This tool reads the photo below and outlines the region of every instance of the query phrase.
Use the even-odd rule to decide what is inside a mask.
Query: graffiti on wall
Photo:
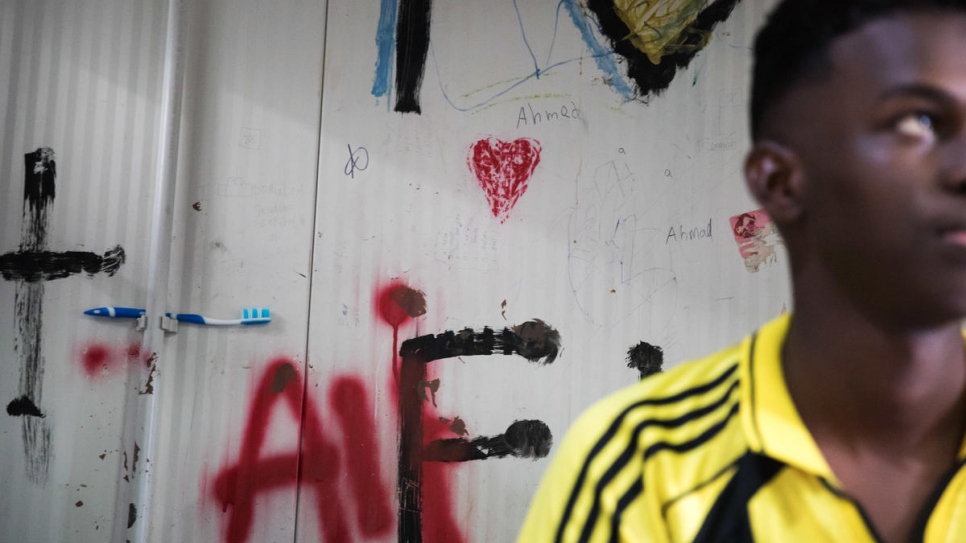
[[[390,491],[380,471],[375,423],[371,414],[371,403],[364,383],[353,377],[341,377],[333,380],[329,388],[330,408],[335,424],[325,425],[318,405],[309,397],[303,397],[303,381],[293,360],[278,358],[270,361],[259,382],[248,415],[237,459],[218,473],[213,483],[213,495],[225,514],[224,541],[234,543],[248,542],[255,519],[255,508],[260,495],[279,488],[294,487],[300,483],[303,491],[314,494],[317,518],[325,541],[351,541],[353,532],[348,520],[353,519],[356,530],[367,539],[385,535],[391,527]],[[302,439],[301,448],[280,454],[263,453],[273,410],[286,409],[292,421],[301,428]],[[332,430],[335,425],[341,432]]]
[[[541,458],[548,455],[552,444],[552,434],[546,424],[538,420],[513,421],[504,434],[493,437],[465,438],[439,438],[439,419],[429,408],[421,391],[429,380],[427,368],[430,363],[460,357],[498,354],[519,356],[533,363],[550,364],[556,359],[561,344],[558,332],[542,321],[535,320],[497,332],[488,327],[478,332],[470,329],[414,338],[404,342],[401,351],[402,360],[398,402],[400,417],[400,435],[397,486],[399,492],[398,541],[408,543],[420,543],[424,538],[429,541],[457,541],[458,529],[454,523],[451,529],[455,533],[439,533],[423,529],[423,504],[432,511],[427,495],[437,485],[424,483],[437,483],[441,463],[462,462],[509,456],[524,458]]]
[[[50,456],[50,427],[45,413],[41,410],[45,361],[43,350],[43,312],[44,282],[84,273],[90,276],[101,273],[112,277],[126,260],[123,248],[117,246],[102,255],[76,251],[56,252],[49,249],[50,210],[55,199],[56,183],[56,164],[54,152],[49,148],[39,148],[24,157],[25,172],[23,214],[19,250],[0,255],[0,276],[9,281],[15,281],[15,316],[17,331],[14,347],[20,362],[20,374],[17,397],[7,404],[7,414],[22,418],[22,436],[29,480],[40,485],[46,482]]]
[[[773,222],[764,210],[759,209],[741,214],[730,218],[730,223],[733,235],[747,270],[752,273],[758,272],[763,265],[770,265],[777,261],[776,249],[783,244],[779,233]]]
[[[729,17],[739,0],[589,0],[587,6],[596,16],[600,29],[608,38],[615,53],[621,56],[627,63],[626,73],[635,83],[637,96],[645,99],[668,88],[679,70],[688,66],[699,52],[709,44],[714,27]]]
[[[647,304],[663,307],[676,307],[677,293],[677,276],[670,264],[655,260],[656,248],[665,244],[666,229],[655,227],[648,218],[649,213],[667,204],[667,193],[659,189],[652,193],[643,207],[637,204],[641,185],[625,160],[620,149],[617,158],[596,168],[592,183],[583,184],[568,224],[568,273],[573,295],[579,309],[587,321],[599,327],[614,326]],[[631,303],[625,304],[599,304],[600,297],[609,293]]]
[[[395,517],[392,509],[393,489],[381,467],[392,463],[380,461],[377,424],[373,412],[373,397],[363,379],[353,375],[337,375],[329,379],[327,418],[311,396],[304,395],[304,381],[294,360],[282,357],[270,361],[255,389],[237,455],[216,474],[209,490],[224,514],[223,539],[226,543],[250,541],[260,496],[274,489],[290,487],[313,494],[316,514],[325,541],[345,541],[386,537],[396,521],[398,540],[407,542],[434,541],[463,542],[467,540],[457,522],[451,492],[453,468],[463,462],[507,457],[542,458],[549,454],[553,436],[546,424],[538,420],[513,420],[502,435],[470,437],[464,421],[458,416],[441,417],[432,399],[441,386],[433,376],[432,366],[450,358],[497,354],[514,355],[538,364],[553,363],[560,350],[560,336],[552,327],[538,319],[498,331],[488,327],[415,337],[398,344],[399,327],[427,312],[424,293],[396,281],[376,291],[373,302],[379,319],[393,328],[394,340],[391,379],[393,402],[390,407],[399,419],[399,441],[396,478],[399,506]],[[270,419],[282,408],[301,431],[301,448],[279,454],[265,451]]]
[[[642,341],[629,349],[627,357],[627,367],[638,370],[641,381],[645,378],[663,371],[663,348],[652,345],[644,341]]]
[[[523,45],[534,68],[532,72],[500,84],[490,97],[472,105],[461,106],[454,103],[440,84],[444,99],[457,110],[468,111],[483,107],[528,81],[540,78],[558,67],[592,57],[606,84],[625,100],[648,98],[668,88],[679,70],[688,66],[699,52],[709,44],[714,27],[729,17],[739,0],[591,0],[585,3],[574,0],[559,0],[555,6],[552,36],[545,60],[534,51],[516,0],[512,4],[519,24]],[[382,0],[376,35],[375,76],[371,92],[373,96],[391,98],[393,93],[392,76],[395,67],[395,112],[421,114],[419,97],[428,55],[432,50],[430,34],[432,16],[431,0]],[[578,31],[589,53],[583,56],[553,61],[553,52],[562,10],[566,10],[571,22]],[[600,35],[610,46],[603,45]]]
[[[509,143],[492,137],[478,141],[471,146],[467,158],[467,165],[478,181],[490,206],[492,214],[503,223],[508,219],[510,212],[528,188],[528,182],[540,161],[541,145],[535,140],[523,137]]]

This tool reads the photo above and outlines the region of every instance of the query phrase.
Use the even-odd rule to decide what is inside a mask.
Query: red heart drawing
[[[491,208],[493,215],[499,219],[501,223],[505,222],[514,206],[527,189],[527,183],[540,161],[541,146],[537,141],[527,138],[521,138],[511,142],[505,142],[492,137],[477,142],[470,147],[467,162],[469,168],[476,176]]]

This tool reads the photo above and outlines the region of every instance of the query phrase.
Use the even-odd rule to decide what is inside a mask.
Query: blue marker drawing
[[[181,314],[167,313],[166,317],[182,322],[202,325],[215,326],[244,325],[251,325],[266,324],[271,321],[270,311],[266,308],[243,309],[241,318],[237,319],[215,319],[196,314]]]
[[[555,68],[588,58],[593,58],[599,69],[606,74],[607,83],[626,100],[632,100],[635,93],[621,75],[614,57],[617,53],[599,44],[587,19],[583,14],[576,0],[560,0],[557,6],[551,43],[544,66],[540,65],[529,43],[516,0],[514,4],[524,43],[534,64],[534,71],[511,82],[505,87],[487,98],[468,106],[456,105],[444,88],[442,76],[432,41],[430,46],[440,91],[447,103],[456,110],[463,112],[472,111],[488,105],[531,79],[538,79]],[[588,57],[582,56],[550,63],[559,27],[560,11],[561,6],[567,8],[573,22],[579,31],[592,54]]]
[[[535,70],[534,73],[538,80],[541,72],[538,62],[531,46],[527,38],[525,28],[519,8],[517,0],[513,0],[513,3],[520,29],[523,41],[530,55],[534,65]],[[554,33],[554,39],[556,34],[556,27]],[[556,20],[555,22],[555,28],[556,26]]]
[[[390,97],[392,68],[394,62],[393,58],[395,51],[395,33],[397,22],[398,0],[382,0],[376,36],[376,42],[378,49],[376,65],[376,74],[371,93],[376,97],[386,96],[388,105]]]
[[[136,308],[124,307],[101,307],[84,311],[84,315],[114,318],[139,318],[145,314],[145,310]]]
[[[463,112],[470,111],[486,106],[531,79],[540,77],[555,68],[587,58],[593,58],[597,66],[605,75],[605,81],[623,98],[629,101],[634,99],[635,92],[622,75],[615,59],[616,53],[600,43],[596,37],[590,21],[576,0],[560,0],[556,8],[552,40],[542,67],[529,42],[517,0],[512,1],[519,25],[523,43],[534,65],[533,71],[514,80],[488,98],[469,106],[461,106],[454,103],[447,93],[443,84],[434,45],[430,40],[430,48],[440,90],[445,100],[455,109]],[[394,32],[397,16],[398,0],[382,0],[376,39],[378,54],[376,65],[376,75],[372,90],[374,97],[390,96],[390,76],[395,48]],[[561,7],[566,7],[573,23],[580,33],[591,54],[551,63],[559,25]]]
[[[588,22],[576,0],[560,0],[566,6],[574,24],[580,32],[586,44],[591,51],[599,69],[609,76],[608,84],[626,100],[631,100],[634,96],[634,92],[621,75],[613,56],[613,52],[603,46],[596,38]]]

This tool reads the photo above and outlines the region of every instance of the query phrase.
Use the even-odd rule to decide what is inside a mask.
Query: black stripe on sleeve
[[[738,461],[738,469],[717,499],[708,514],[693,543],[754,543],[748,511],[748,504],[757,491],[766,485],[782,468],[783,464],[778,461],[768,457],[749,452]]]
[[[611,517],[611,530],[609,540],[610,543],[619,543],[619,537],[620,525],[623,513],[637,497],[643,493],[643,478],[639,478],[621,497],[617,502],[617,506],[614,513]]]
[[[657,419],[648,419],[638,424],[633,431],[625,449],[598,481],[595,487],[593,504],[588,515],[581,533],[581,541],[588,539],[597,521],[600,512],[602,495],[608,485],[635,455],[640,434],[648,427],[677,428],[701,418],[718,410],[728,402],[739,383],[736,379],[720,398],[708,405],[690,412],[680,417],[665,420]]]
[[[563,535],[573,513],[573,509],[586,479],[591,463],[617,433],[624,420],[632,411],[645,406],[655,406],[670,405],[704,393],[715,388],[723,383],[736,372],[738,365],[734,364],[725,371],[718,377],[707,383],[668,397],[644,400],[635,403],[626,408],[616,417],[588,454],[582,466],[569,497],[555,536],[555,541],[559,543],[563,541]]]
[[[709,441],[721,432],[732,418],[738,414],[738,409],[739,403],[735,402],[724,419],[719,421],[696,437],[683,443],[656,443],[647,448],[644,452],[644,461],[662,451],[672,451],[676,453],[682,453],[694,450]],[[614,511],[613,521],[611,523],[611,538],[620,533],[620,520],[624,515],[624,511],[630,504],[630,500],[625,503],[618,503]]]

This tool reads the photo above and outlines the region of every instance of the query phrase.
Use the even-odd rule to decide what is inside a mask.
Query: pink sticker
[[[779,244],[783,243],[777,229],[771,219],[764,210],[759,209],[741,214],[730,218],[730,224],[734,238],[738,245],[739,251],[749,272],[756,273],[763,264],[771,264],[777,261],[776,248]]]

